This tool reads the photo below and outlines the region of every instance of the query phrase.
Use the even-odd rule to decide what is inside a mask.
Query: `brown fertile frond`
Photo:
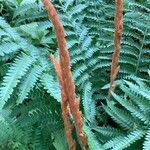
[[[60,50],[60,60],[59,62],[55,60],[55,59],[52,54],[51,57],[51,58],[53,65],[54,63],[55,68],[59,81],[59,83],[61,87],[62,103],[61,102],[62,107],[62,111],[64,122],[65,130],[68,143],[69,147],[70,150],[74,150],[76,146],[75,142],[71,136],[72,132],[71,128],[70,121],[68,121],[70,116],[69,112],[69,110],[73,117],[77,135],[79,139],[80,143],[81,146],[83,150],[88,150],[87,138],[86,137],[83,131],[83,121],[82,114],[79,110],[79,107],[80,101],[76,99],[75,88],[75,87],[71,71],[70,66],[70,58],[69,53],[67,49],[66,44],[65,34],[63,26],[55,9],[51,2],[48,1],[50,0],[43,0],[43,2],[48,12],[48,14],[55,28],[58,45],[58,46]],[[71,138],[72,140],[69,139]]]
[[[69,104],[67,100],[67,98],[64,87],[64,81],[63,83],[61,68],[59,62],[55,59],[53,55],[51,54],[50,58],[52,63],[53,63],[55,69],[59,82],[59,84],[61,88],[61,95],[62,99],[61,103],[62,115],[64,122],[65,131],[67,139],[68,145],[70,150],[76,150],[76,143],[72,136],[72,132],[73,126],[70,121],[70,111]]]
[[[123,30],[123,0],[116,0],[115,3],[116,7],[115,18],[114,23],[115,21],[115,27],[114,42],[114,51],[112,59],[111,75],[110,87],[109,92],[109,97],[112,90],[113,91],[114,91],[116,86],[115,81],[116,78],[118,74],[120,68],[119,63],[120,52],[121,44],[121,38]]]

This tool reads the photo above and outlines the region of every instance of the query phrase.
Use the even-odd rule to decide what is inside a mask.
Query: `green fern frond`
[[[110,149],[111,148],[113,150],[122,150],[128,147],[133,143],[140,139],[140,138],[144,136],[145,132],[142,130],[136,130],[131,132],[125,136],[120,136],[109,141],[104,144],[104,148],[106,149]]]
[[[84,130],[88,138],[88,144],[90,149],[93,150],[99,150],[97,149],[101,150],[104,150],[103,146],[101,144],[96,138],[92,131],[91,130],[88,126],[84,125]]]
[[[124,132],[121,130],[115,128],[109,127],[94,127],[93,130],[100,134],[104,135],[104,136],[112,138],[110,137],[116,137],[124,135]]]
[[[133,102],[126,99],[124,99],[114,93],[112,93],[112,94],[115,99],[116,101],[117,99],[117,103],[118,102],[129,111],[130,111],[133,116],[136,117],[142,121],[143,123],[148,124],[150,120],[149,119],[148,114],[143,113],[145,112],[140,111],[139,107],[134,104]]]
[[[14,12],[13,18],[17,18],[15,17],[20,16],[27,14],[26,13],[31,10],[33,11],[37,11],[38,7],[39,9],[39,5],[37,5],[37,3],[32,2],[30,3],[21,5],[17,8],[16,9]]]
[[[143,145],[143,150],[149,150],[150,148],[150,129],[149,129],[146,135],[144,144]]]
[[[30,56],[24,54],[19,57],[17,57],[14,63],[10,68],[8,72],[4,78],[2,85],[1,83],[0,94],[0,109],[1,109],[10,97],[10,96],[12,93],[14,89],[20,81],[20,80],[25,74],[34,61]]]
[[[86,83],[84,91],[84,95],[82,99],[83,103],[84,111],[86,119],[90,121],[90,122],[94,122],[95,121],[95,117],[96,113],[95,103],[92,98],[92,85],[89,81],[89,83]]]
[[[28,74],[23,77],[23,80],[19,86],[19,91],[20,91],[18,96],[17,103],[17,104],[22,103],[25,98],[27,98],[28,94],[30,91],[31,90],[32,90],[34,86],[38,80],[38,79],[41,75],[43,70],[42,67],[38,66],[32,66],[34,67],[30,68],[29,72],[26,73]]]
[[[5,42],[1,44],[0,47],[0,56],[4,57],[4,56],[9,54],[16,53],[18,50],[19,52],[20,46],[18,44],[11,42],[7,43],[9,42]]]
[[[41,78],[41,81],[44,86],[44,87],[47,91],[52,96],[59,102],[61,101],[61,97],[60,90],[57,80],[56,79],[55,80],[53,76],[46,73],[44,73]]]

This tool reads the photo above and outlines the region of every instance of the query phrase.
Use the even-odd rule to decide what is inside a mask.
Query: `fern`
[[[1,98],[0,104],[1,102],[0,108],[2,108],[7,100],[9,99],[11,94],[12,94],[14,88],[16,87],[24,73],[27,72],[27,71],[32,64],[34,62],[30,56],[24,55],[24,56],[20,58],[21,57],[16,58],[15,63],[10,67],[9,71],[5,77],[0,89],[1,89],[0,92],[0,100]]]
[[[99,150],[104,150],[103,146],[102,146],[98,140],[97,140],[95,136],[87,125],[86,127],[85,125],[84,130],[86,133],[88,137],[88,141],[90,149],[94,150],[101,149]]]
[[[113,128],[111,127],[100,127],[94,126],[93,129],[95,131],[102,136],[102,135],[106,137],[110,137],[108,138],[113,137],[123,136],[124,134],[124,132],[122,130]]]
[[[38,66],[33,66],[29,72],[28,74],[27,72],[27,76],[25,76],[22,82],[23,83],[21,83],[19,88],[20,92],[18,97],[19,97],[17,101],[17,103],[22,103],[25,98],[26,100],[27,96],[27,95],[34,86],[36,83],[42,72],[42,67]]]
[[[60,89],[58,85],[58,81],[57,83],[53,76],[48,74],[44,73],[42,79],[42,81],[41,81],[45,88],[46,89],[49,91],[47,92],[51,94],[51,96],[53,96],[59,103],[61,99],[60,90]]]
[[[81,110],[83,110],[84,114],[85,131],[89,142],[90,149],[94,150],[101,149],[123,150],[142,149],[149,150],[150,121],[149,116],[150,98],[149,94],[150,88],[150,84],[149,80],[150,74],[150,61],[149,57],[150,53],[149,46],[150,48],[150,26],[149,16],[150,10],[150,2],[145,0],[131,0],[133,1],[124,0],[124,30],[122,40],[121,56],[119,61],[120,67],[116,90],[110,99],[108,98],[109,78],[111,67],[112,55],[114,47],[113,37],[114,33],[114,16],[115,8],[114,1],[106,0],[93,1],[87,0],[78,1],[72,0],[67,1],[63,0],[52,0],[60,16],[66,32],[67,46],[71,59],[71,67],[76,86],[76,91],[82,102]],[[51,21],[48,21],[47,15],[42,3],[40,0],[34,1],[25,0],[21,1],[9,0],[0,0],[0,11],[1,15],[0,20],[0,113],[0,149],[42,149],[46,150],[51,149],[68,149],[65,138],[60,106],[61,99],[60,88],[57,81],[55,72],[49,59],[50,52],[58,56],[55,33]]]
[[[6,43],[8,42],[4,43],[0,46],[0,56],[3,56],[7,54],[15,53],[21,48],[15,43]]]
[[[147,135],[146,135],[143,149],[146,150],[148,150],[150,147],[150,140],[149,142],[150,138],[150,130],[148,130]]]
[[[112,140],[111,140],[104,144],[104,148],[107,149],[113,148],[111,149],[114,150],[120,150],[124,149],[128,147],[137,140],[138,140],[144,135],[144,131],[136,130],[130,133],[126,136],[122,136],[115,138]]]
[[[108,142],[105,143],[104,146],[107,150],[108,149],[112,147],[112,149],[124,149],[128,147],[130,148],[130,145],[134,145],[135,140],[141,140],[141,138],[144,143],[146,143],[146,141],[144,141],[142,137],[149,133],[149,122],[150,124],[149,115],[149,97],[147,94],[147,90],[145,89],[149,88],[148,84],[146,84],[150,81],[144,80],[142,82],[142,79],[134,77],[130,77],[127,79],[131,81],[129,81],[125,80],[120,86],[121,89],[124,93],[124,95],[120,96],[114,93],[112,93],[112,95],[115,101],[112,102],[110,101],[107,102],[107,106],[104,106],[104,107],[106,111],[114,120],[114,121],[122,127],[122,130],[127,130],[131,132],[132,133],[126,136],[119,136],[114,139],[112,139]],[[120,141],[118,145],[118,140]]]
[[[90,122],[94,122],[95,120],[96,110],[94,101],[92,101],[92,90],[91,92],[92,87],[91,83],[88,83],[85,87],[83,101],[83,106],[85,111],[85,115],[86,119],[90,121]]]

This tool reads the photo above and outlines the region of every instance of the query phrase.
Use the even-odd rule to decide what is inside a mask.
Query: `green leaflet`
[[[22,78],[34,61],[31,57],[26,55],[22,55],[22,57],[20,57],[16,58],[15,62],[10,68],[7,74],[4,78],[2,85],[1,83],[0,92],[0,109],[2,109],[4,105],[10,97],[10,96],[13,92],[14,89],[20,81],[21,77]]]
[[[25,98],[27,98],[28,94],[33,88],[37,82],[39,77],[41,76],[43,70],[42,67],[38,66],[33,66],[33,68],[30,68],[29,72],[27,72],[27,75],[25,75],[23,80],[19,86],[19,90],[20,90],[17,101],[17,104],[22,103]]]
[[[83,102],[84,112],[86,119],[90,121],[90,122],[94,122],[95,121],[96,109],[95,111],[96,107],[95,109],[95,103],[93,99],[92,98],[92,89],[91,91],[92,87],[92,84],[88,82],[85,86],[84,93],[82,100]]]

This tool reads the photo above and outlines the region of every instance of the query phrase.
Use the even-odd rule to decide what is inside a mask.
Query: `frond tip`
[[[114,51],[112,59],[111,75],[111,79],[109,93],[110,96],[110,92],[115,90],[116,85],[114,85],[114,82],[116,78],[120,68],[119,63],[118,65],[120,54],[121,42],[121,38],[123,30],[123,0],[116,0],[116,7],[115,22],[115,27],[114,42]]]

